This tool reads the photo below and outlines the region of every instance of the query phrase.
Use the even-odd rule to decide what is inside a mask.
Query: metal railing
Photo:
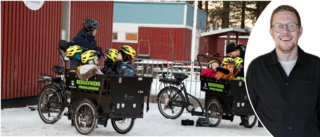
[[[202,69],[206,69],[207,63],[201,62],[199,66],[199,62],[181,61],[170,61],[155,59],[147,59],[137,58],[132,62],[134,62],[136,73],[139,76],[148,76],[153,77],[153,82],[151,88],[150,94],[153,95],[157,95],[162,88],[164,88],[163,84],[159,82],[159,78],[163,76],[164,73],[168,78],[173,78],[174,73],[183,73],[188,75],[189,76],[184,82],[187,89],[187,92],[194,96],[198,98],[203,98],[205,97],[205,93],[200,90],[200,77],[201,69],[200,65],[202,66]],[[193,74],[191,74],[192,64],[193,66]]]

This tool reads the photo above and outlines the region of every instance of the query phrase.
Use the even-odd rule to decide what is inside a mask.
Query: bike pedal
[[[203,112],[193,111],[191,114],[193,115],[202,116],[203,116]]]
[[[97,124],[103,125],[105,128],[107,125],[107,121],[103,119],[98,120],[98,123]]]
[[[62,114],[65,115],[66,115],[66,112],[68,112],[68,108],[66,106],[63,111],[60,115],[57,116],[58,119],[61,119]]]

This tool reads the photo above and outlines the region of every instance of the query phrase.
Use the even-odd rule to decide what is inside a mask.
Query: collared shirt
[[[320,137],[320,91],[320,58],[310,54],[308,54],[298,47],[298,56],[297,61],[288,77],[278,60],[275,50],[267,54],[261,56],[252,61],[247,72],[246,82],[249,95],[253,106],[260,120],[273,136],[278,137]]]
[[[282,67],[285,71],[288,77],[290,73],[296,63],[297,59],[298,58],[295,59],[291,61],[282,61],[278,60],[280,63]]]

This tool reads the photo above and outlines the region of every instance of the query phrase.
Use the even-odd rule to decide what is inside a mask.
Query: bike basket
[[[104,75],[96,75],[92,77],[87,80],[80,80],[77,76],[75,72],[68,72],[66,76],[66,85],[67,85],[66,89],[72,91],[84,92],[89,93],[99,94],[101,88],[106,88],[104,87],[106,86],[102,87],[102,81],[103,83],[105,78],[106,80],[106,76]]]
[[[113,118],[142,118],[143,116],[144,101],[144,97],[150,95],[150,91],[152,79],[152,77],[129,76],[128,76],[109,76],[108,79],[109,93],[112,97],[112,105],[111,112],[109,116]]]
[[[216,80],[216,78],[212,77],[202,76],[200,77],[201,83],[201,91],[208,92],[213,92],[221,94],[228,94],[229,92],[230,87],[229,80],[219,79],[221,80]]]

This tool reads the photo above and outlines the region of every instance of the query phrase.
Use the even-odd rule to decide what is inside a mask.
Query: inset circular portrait
[[[247,90],[252,105],[257,115],[264,126],[274,137],[293,137],[320,136],[320,80],[320,47],[318,44],[319,35],[317,35],[320,29],[317,24],[320,20],[318,16],[319,10],[319,4],[302,1],[283,0],[279,1],[277,0],[270,3],[260,16],[251,33],[247,46],[245,62],[246,82]]]

